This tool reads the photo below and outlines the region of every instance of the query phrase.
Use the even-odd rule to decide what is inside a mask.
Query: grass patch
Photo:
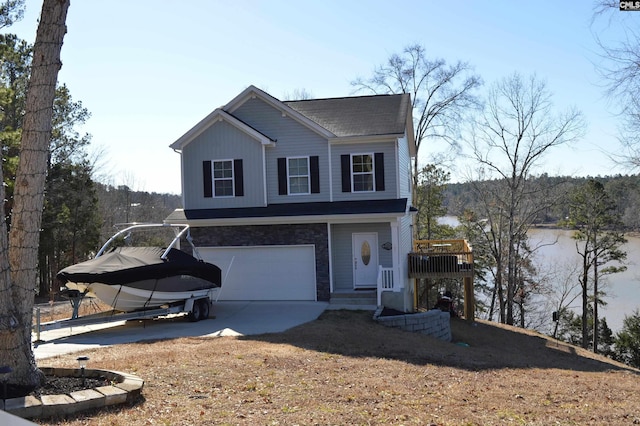
[[[489,425],[505,423],[535,425],[558,424],[640,424],[640,383],[638,371],[575,347],[553,341],[538,333],[481,321],[474,326],[457,319],[452,319],[453,343],[444,342],[425,336],[384,327],[374,322],[369,312],[327,311],[317,320],[281,333],[241,337],[185,338],[141,344],[127,344],[87,352],[91,359],[92,367],[134,372],[145,380],[144,399],[132,406],[109,408],[68,418],[39,422],[58,425],[125,425],[164,424],[179,425],[240,424],[255,425],[288,424]],[[47,366],[76,367],[75,355],[71,354],[43,361]]]

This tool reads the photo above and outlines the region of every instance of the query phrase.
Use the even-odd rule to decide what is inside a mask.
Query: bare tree
[[[554,113],[551,97],[544,82],[534,76],[526,79],[515,73],[493,85],[489,93],[486,108],[470,133],[471,158],[478,164],[478,180],[495,180],[495,185],[490,185],[491,191],[483,190],[486,186],[479,186],[479,194],[492,225],[491,232],[486,234],[495,239],[496,254],[506,257],[499,262],[504,269],[506,287],[505,310],[502,320],[509,324],[514,324],[514,299],[518,287],[519,249],[527,238],[526,233],[540,213],[549,207],[549,188],[538,185],[532,179],[535,168],[543,159],[546,153],[556,147],[577,140],[583,133],[585,125],[582,114],[573,108],[562,114]]]
[[[296,88],[292,93],[286,92],[284,94],[282,100],[286,100],[285,101],[289,100],[293,101],[294,100],[307,100],[312,99],[314,98],[313,93],[304,88],[299,88],[301,89]]]
[[[605,84],[605,93],[608,98],[614,101],[621,121],[619,127],[619,137],[623,150],[609,154],[617,163],[631,170],[637,170],[640,166],[640,34],[638,30],[638,16],[634,13],[619,13],[620,2],[611,0],[595,0],[592,24],[607,20],[605,27],[598,31],[594,30],[596,41],[600,49],[602,61],[598,63],[597,69]],[[618,32],[622,30],[625,38],[612,42],[600,36],[610,28],[614,28]]]
[[[38,248],[50,138],[52,129],[53,105],[58,72],[61,66],[60,53],[66,29],[65,22],[70,0],[44,0],[35,41],[32,68],[27,95],[21,142],[20,155],[14,194],[15,201],[12,212],[12,224],[7,248],[5,237],[6,223],[0,225],[0,306],[0,359],[13,370],[8,380],[13,389],[32,389],[40,384],[42,376],[36,365],[31,345],[32,314],[37,275]],[[4,211],[0,216],[4,219]]]
[[[540,308],[538,314],[537,323],[533,328],[539,331],[550,335],[556,339],[558,335],[558,329],[561,319],[565,312],[569,311],[576,307],[572,304],[580,297],[580,287],[576,277],[579,271],[579,267],[576,262],[568,261],[559,261],[553,258],[544,258],[540,259],[535,259],[538,265],[539,277],[539,281],[542,285],[541,291],[542,299],[539,304]],[[556,244],[557,240],[552,243],[545,243],[546,246]]]
[[[373,76],[367,79],[358,78],[350,84],[358,91],[365,91],[375,94],[392,94],[407,93],[411,94],[413,112],[416,150],[418,154],[425,141],[444,140],[451,146],[456,146],[459,134],[459,125],[462,121],[463,114],[469,109],[479,107],[479,102],[474,92],[483,84],[481,78],[473,73],[473,69],[467,62],[460,62],[450,65],[443,59],[428,60],[424,46],[414,44],[406,47],[401,54],[392,54],[385,64],[374,69]],[[414,188],[417,188],[420,169],[417,158],[413,166],[413,178]],[[436,164],[442,160],[434,160]]]

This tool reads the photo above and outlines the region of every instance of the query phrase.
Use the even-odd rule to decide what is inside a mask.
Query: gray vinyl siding
[[[333,201],[362,200],[385,199],[392,199],[399,198],[397,190],[398,186],[397,179],[397,167],[396,142],[395,140],[387,142],[380,142],[368,144],[363,143],[355,144],[345,144],[339,143],[331,146],[332,166]],[[372,192],[342,192],[342,182],[341,155],[370,153],[374,154],[380,152],[384,154],[384,162],[385,190]]]
[[[276,141],[276,148],[267,148],[266,155],[267,198],[269,204],[330,201],[328,149],[328,141],[307,127],[290,117],[285,115],[260,99],[256,98],[246,102],[239,108],[232,112],[234,116]],[[296,156],[318,156],[319,168],[320,192],[315,194],[295,195],[278,195],[278,178],[277,159]]]
[[[263,150],[260,142],[225,121],[220,121],[215,123],[184,147],[182,155],[183,162],[184,195],[185,209],[230,208],[264,206],[264,178],[262,154]],[[202,162],[208,160],[231,160],[234,159],[243,159],[243,167],[244,195],[228,198],[204,197],[203,167]]]
[[[332,237],[332,248],[331,252],[332,256],[333,286],[334,291],[348,290],[353,290],[353,265],[352,234],[366,232],[378,232],[378,248],[379,264],[385,267],[392,267],[392,252],[389,250],[385,250],[380,247],[383,243],[391,241],[391,228],[389,223],[369,223],[367,224],[336,224],[332,225],[331,233]]]
[[[411,161],[407,139],[406,135],[405,137],[398,140],[398,160],[399,198],[408,198],[410,205],[412,200],[411,185]]]
[[[412,216],[408,215],[399,220],[398,238],[400,247],[397,248],[399,255],[399,265],[397,265],[399,269],[399,276],[402,281],[403,279],[402,287],[412,284],[408,277],[408,254],[413,250],[412,221]]]

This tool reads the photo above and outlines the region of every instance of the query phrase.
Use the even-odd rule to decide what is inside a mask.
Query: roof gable
[[[231,114],[251,98],[258,98],[281,112],[284,116],[288,116],[317,133],[326,138],[330,138],[335,136],[331,132],[324,128],[316,122],[295,110],[289,107],[286,103],[282,102],[274,97],[252,85],[251,85],[222,108]]]
[[[279,111],[284,116],[288,116],[325,138],[331,140],[339,140],[343,138],[370,138],[380,136],[406,137],[411,156],[416,156],[416,150],[413,131],[412,104],[409,94],[379,95],[288,101],[281,101],[254,86],[250,86],[223,107],[216,109],[171,145],[173,149],[180,150],[218,120],[225,120],[267,146],[276,142],[235,117],[233,113],[250,99],[258,98]]]
[[[172,149],[180,151],[186,145],[192,141],[210,127],[219,121],[223,121],[227,122],[258,141],[259,142],[264,145],[273,145],[275,142],[265,135],[230,114],[219,108],[211,113],[192,128],[180,138],[170,145]]]

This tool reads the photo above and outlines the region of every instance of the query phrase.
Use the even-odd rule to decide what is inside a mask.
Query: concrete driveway
[[[325,302],[286,302],[241,301],[237,302],[218,302],[214,303],[209,319],[193,323],[182,317],[178,318],[119,322],[54,330],[41,333],[40,343],[34,345],[34,353],[37,361],[62,354],[84,351],[90,349],[140,341],[184,337],[203,336],[207,337],[249,335],[277,332],[281,332],[301,324],[315,320],[329,305]]]

